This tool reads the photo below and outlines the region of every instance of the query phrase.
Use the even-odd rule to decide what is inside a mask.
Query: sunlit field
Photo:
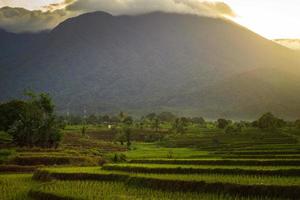
[[[1,150],[1,158],[3,163],[0,167],[1,173],[1,190],[0,199],[6,200],[21,199],[126,199],[178,199],[230,200],[239,199],[246,200],[297,199],[300,191],[300,147],[298,141],[299,134],[296,129],[284,129],[274,132],[263,132],[258,129],[244,129],[242,133],[228,134],[219,129],[206,128],[192,126],[188,127],[185,134],[171,134],[166,131],[160,132],[165,136],[155,142],[146,142],[139,138],[137,129],[130,150],[110,139],[112,132],[107,127],[89,125],[85,136],[81,135],[81,126],[69,126],[64,130],[65,137],[61,147],[55,150],[48,149],[8,148]],[[77,144],[89,144],[84,148]],[[152,134],[149,128],[146,134]],[[213,143],[218,139],[218,144]],[[3,138],[8,137],[2,134]]]

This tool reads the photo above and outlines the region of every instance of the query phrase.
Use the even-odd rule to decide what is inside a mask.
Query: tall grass
[[[37,182],[32,181],[31,176],[33,175],[29,174],[21,174],[15,175],[11,174],[13,175],[0,175],[0,200],[29,200],[27,194],[30,189],[37,186]]]
[[[251,197],[230,196],[222,194],[214,194],[182,192],[173,192],[161,191],[137,187],[128,187],[126,184],[118,182],[106,182],[84,181],[57,181],[50,184],[46,184],[41,187],[37,190],[33,190],[31,193],[31,196],[41,196],[41,194],[53,194],[59,197],[65,198],[67,197],[77,199],[93,200],[97,199],[114,200],[179,200],[183,199],[188,200],[238,200],[270,200],[271,198],[262,197],[260,198],[256,197],[250,198]]]

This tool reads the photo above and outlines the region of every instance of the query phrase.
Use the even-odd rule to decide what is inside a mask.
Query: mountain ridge
[[[49,32],[44,34],[41,40],[31,42],[32,46],[36,46],[35,50],[28,50],[28,56],[17,55],[19,62],[15,63],[9,62],[4,64],[0,58],[0,70],[5,73],[0,78],[1,100],[9,99],[20,95],[25,88],[49,92],[54,98],[61,113],[71,110],[75,113],[81,113],[85,106],[90,113],[97,112],[108,112],[129,111],[139,114],[150,111],[168,110],[189,115],[200,115],[210,117],[224,116],[228,117],[251,118],[262,113],[257,112],[273,111],[282,115],[293,118],[300,115],[294,108],[298,108],[299,95],[291,94],[285,90],[299,91],[293,87],[298,85],[297,78],[291,78],[291,83],[286,83],[285,88],[275,83],[282,79],[282,74],[289,74],[288,77],[298,77],[300,61],[294,52],[262,37],[237,24],[225,20],[184,14],[164,13],[159,12],[133,16],[115,16],[102,12],[95,12],[68,19]],[[265,94],[281,100],[271,100],[266,97],[259,98]],[[15,80],[13,84],[5,87],[11,80]],[[250,104],[245,99],[250,98],[254,103]],[[4,66],[9,65],[9,69],[3,70]],[[259,88],[258,82],[262,84],[264,88]],[[267,77],[257,76],[261,73]],[[236,95],[240,98],[231,98]],[[244,78],[240,79],[241,74]],[[250,97],[247,92],[251,93]]]

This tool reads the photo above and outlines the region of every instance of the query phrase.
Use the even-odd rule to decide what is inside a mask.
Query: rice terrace
[[[300,1],[291,0],[105,0],[0,0],[0,200],[300,200],[300,19]]]
[[[113,118],[89,116],[83,125],[67,125],[61,130],[64,136],[61,143],[57,148],[21,147],[15,147],[11,136],[5,132],[1,132],[1,183],[1,199],[149,199],[278,199],[298,199],[300,194],[300,147],[299,143],[300,131],[296,124],[286,122],[284,126],[262,129],[252,124],[268,124],[269,114],[264,115],[256,123],[232,122],[224,129],[220,128],[222,119],[216,122],[206,122],[197,118],[180,118],[180,121],[186,120],[186,124],[175,123],[178,119],[171,123],[173,115],[169,113],[163,113],[159,115],[149,114],[141,121],[131,121],[129,116],[125,117],[125,113],[120,113],[118,122],[111,122]],[[157,124],[156,119],[166,119]],[[122,134],[124,127],[128,136]],[[111,120],[106,123],[105,118]]]

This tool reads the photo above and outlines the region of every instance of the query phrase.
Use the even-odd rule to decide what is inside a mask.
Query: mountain
[[[37,91],[47,91],[53,96],[60,112],[70,111],[80,113],[86,108],[91,113],[127,111],[137,115],[152,111],[162,111],[166,110],[189,115],[199,115],[211,118],[219,117],[242,118],[248,119],[256,117],[263,112],[270,111],[285,117],[295,118],[300,116],[300,60],[297,54],[293,51],[264,38],[228,20],[183,14],[160,13],[160,12],[134,16],[115,16],[102,12],[95,12],[82,15],[65,21],[48,33],[20,35],[9,35],[23,42],[22,50],[18,48],[19,44],[14,38],[2,51],[8,52],[9,61],[0,57],[0,100],[5,100],[20,96],[25,88]],[[1,35],[0,42],[5,39]],[[13,47],[11,51],[5,50]]]
[[[291,49],[298,50],[300,51],[300,39],[275,39],[277,40],[273,40],[276,42]]]

